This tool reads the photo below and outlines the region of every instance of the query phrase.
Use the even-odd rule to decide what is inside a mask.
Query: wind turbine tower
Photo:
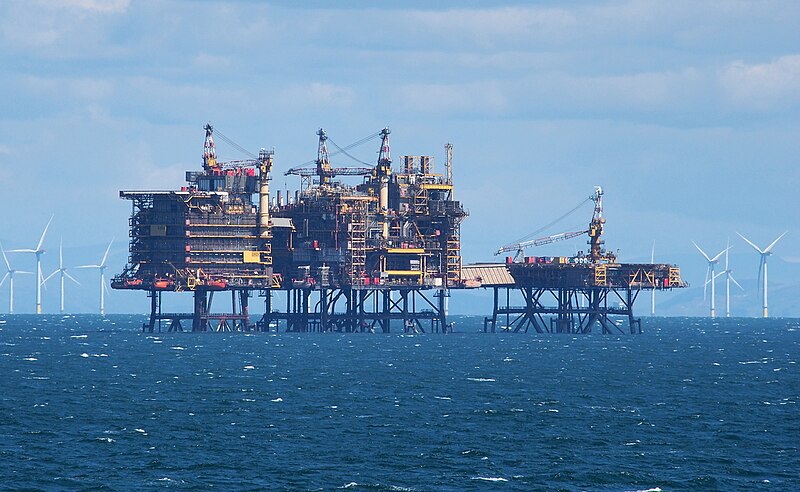
[[[715,281],[716,277],[715,272],[715,265],[719,263],[719,259],[723,254],[727,252],[728,248],[721,251],[716,255],[713,258],[708,255],[693,241],[692,242],[694,245],[707,261],[708,265],[706,274],[706,278],[704,286],[704,300],[706,297],[706,288],[710,281],[711,284],[710,309],[710,314],[711,318],[715,318]]]
[[[75,268],[97,268],[100,272],[100,315],[104,317],[105,311],[104,305],[105,293],[107,288],[105,282],[105,271],[108,267],[106,263],[107,257],[111,247],[113,243],[113,238],[108,246],[102,259],[100,263],[95,265],[82,265]]]
[[[730,287],[731,281],[737,286],[744,292],[744,289],[735,279],[732,274],[732,271],[729,267],[729,250],[731,247],[728,240],[728,245],[725,251],[725,270],[717,274],[715,278],[726,274],[726,317],[730,319]]]
[[[46,226],[35,249],[23,249],[11,250],[8,252],[29,253],[33,253],[36,257],[36,273],[37,277],[36,286],[36,314],[42,314],[41,289],[43,282],[43,278],[41,266],[41,256],[46,252],[42,248],[45,237],[50,224],[53,219],[52,215]]]
[[[2,246],[0,243],[0,252],[1,252],[7,269],[6,273],[0,281],[0,288],[5,282],[7,278],[9,281],[9,314],[13,314],[14,306],[14,278],[16,274],[32,274],[32,272],[23,271],[12,269]]]
[[[43,283],[45,283],[56,274],[60,272],[60,313],[64,315],[65,309],[65,305],[64,301],[65,293],[65,277],[68,278],[76,284],[79,285],[81,284],[69,274],[63,264],[63,241],[60,241],[59,250],[59,268],[52,272],[48,277],[44,279]]]
[[[778,242],[781,239],[786,235],[788,231],[785,231],[768,246],[762,250],[758,246],[741,234],[737,232],[737,234],[760,254],[759,270],[758,275],[758,281],[761,281],[763,271],[762,307],[764,319],[768,317],[768,298],[767,259],[768,256],[772,255],[772,249]]]

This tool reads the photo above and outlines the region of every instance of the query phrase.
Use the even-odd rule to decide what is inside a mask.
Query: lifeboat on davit
[[[124,279],[116,278],[111,280],[111,284],[112,288],[117,289],[134,289],[140,287],[143,283],[142,279],[138,278],[126,278]]]
[[[155,279],[153,282],[153,288],[157,290],[167,290],[172,289],[174,285],[173,281],[166,279]]]
[[[227,280],[223,279],[209,279],[204,282],[207,289],[214,290],[224,290],[227,286]]]

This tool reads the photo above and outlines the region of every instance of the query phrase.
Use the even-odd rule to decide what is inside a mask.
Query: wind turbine
[[[75,267],[77,268],[95,268],[99,269],[100,273],[100,313],[102,317],[105,313],[104,302],[105,296],[105,292],[107,288],[105,284],[105,271],[107,268],[106,262],[109,251],[113,242],[113,238],[108,246],[102,259],[100,263],[95,265],[85,265]]]
[[[692,242],[697,249],[704,257],[707,261],[708,265],[704,287],[704,301],[706,297],[706,287],[710,281],[711,285],[710,314],[711,318],[715,318],[715,282],[716,276],[714,270],[715,270],[715,266],[719,261],[719,259],[729,248],[723,250],[712,258],[707,255],[693,240]]]
[[[52,215],[43,232],[37,245],[36,249],[23,249],[11,250],[8,252],[33,253],[36,257],[37,276],[36,289],[36,314],[42,314],[41,297],[41,288],[43,284],[43,278],[41,266],[41,256],[46,252],[42,248],[46,233],[53,219]]]
[[[45,283],[51,278],[58,273],[60,273],[60,313],[64,314],[65,310],[64,305],[65,285],[64,278],[68,278],[78,285],[81,284],[69,274],[63,264],[63,239],[59,245],[59,267],[42,281]]]
[[[719,274],[726,274],[726,317],[730,318],[730,283],[733,282],[737,286],[744,292],[744,288],[733,278],[732,271],[729,267],[729,257],[728,251],[731,247],[728,239],[728,245],[725,251],[725,270]]]
[[[767,287],[768,283],[767,278],[767,257],[772,255],[772,249],[780,239],[786,235],[788,231],[785,231],[768,246],[762,250],[743,235],[737,232],[740,237],[757,251],[760,255],[760,259],[758,276],[758,280],[761,280],[763,270],[763,295],[762,299],[763,317],[766,318],[768,317]]]
[[[7,269],[6,273],[0,281],[0,288],[8,278],[9,280],[9,314],[13,314],[14,302],[14,280],[15,274],[32,274],[32,272],[23,271],[12,269],[2,246],[0,243],[0,253],[1,251]]]

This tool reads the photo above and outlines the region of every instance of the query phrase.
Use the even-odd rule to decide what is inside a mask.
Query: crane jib
[[[584,234],[589,234],[591,239],[595,236],[602,234],[602,224],[605,220],[602,217],[602,199],[603,191],[599,186],[595,188],[595,193],[584,200],[570,211],[553,221],[547,225],[522,239],[502,247],[494,254],[497,255],[507,252],[516,251],[518,257],[522,255],[524,248],[540,246],[574,238]],[[593,201],[595,205],[591,222],[588,229],[570,232],[564,232],[530,240],[525,240],[526,238],[539,233],[559,222],[573,213],[589,201]]]

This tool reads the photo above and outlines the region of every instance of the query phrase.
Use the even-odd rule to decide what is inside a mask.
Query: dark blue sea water
[[[456,335],[226,334],[140,334],[141,317],[113,316],[104,321],[96,317],[17,316],[0,318],[0,487],[14,489],[97,489],[350,490],[699,490],[800,489],[800,320],[644,319],[642,336],[482,334],[480,318],[460,318]]]

